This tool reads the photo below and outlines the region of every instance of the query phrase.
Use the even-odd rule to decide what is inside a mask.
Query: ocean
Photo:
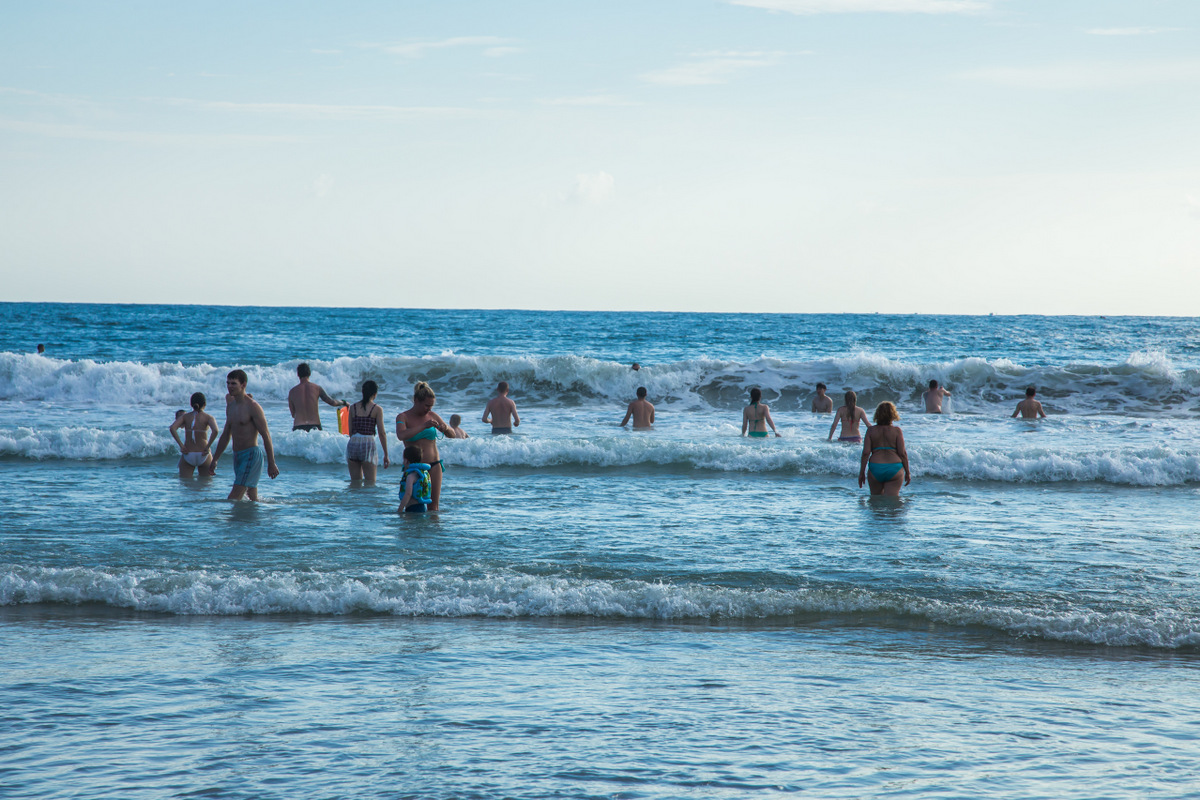
[[[532,312],[2,303],[0,320],[0,796],[9,798],[733,798],[801,795],[824,798],[1200,798],[1200,339],[1195,318]],[[434,386],[440,415],[461,414],[470,439],[438,442],[446,471],[439,515],[396,515],[400,469],[380,469],[376,486],[351,485],[332,407],[322,405],[325,431],[292,432],[286,399],[301,360],[333,397],[357,400],[362,380],[375,379],[388,428],[421,379]],[[225,373],[243,367],[270,426],[281,474],[260,484],[261,503],[227,503],[233,458],[225,456],[214,479],[179,480],[169,424],[196,390],[222,423]],[[899,500],[872,499],[856,484],[860,448],[827,441],[832,417],[808,411],[818,380],[837,401],[852,387],[868,412],[885,399],[898,404],[914,476]],[[492,437],[480,416],[498,381],[507,380],[523,421],[514,436]],[[740,437],[741,411],[757,385],[783,437],[757,441]],[[657,408],[653,432],[617,426],[640,385]],[[934,378],[952,392],[944,415],[922,414],[921,393]],[[1009,418],[1030,384],[1050,416],[1039,423]]]

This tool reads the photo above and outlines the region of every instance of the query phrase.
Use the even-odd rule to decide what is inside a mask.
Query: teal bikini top
[[[438,431],[433,427],[427,427],[408,439],[408,441],[435,440],[438,438]]]

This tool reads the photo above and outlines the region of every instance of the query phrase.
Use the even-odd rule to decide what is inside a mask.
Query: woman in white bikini
[[[190,479],[193,475],[193,471],[199,469],[199,476],[208,477],[208,467],[211,461],[210,441],[219,435],[219,430],[214,418],[203,410],[206,405],[206,398],[203,393],[197,392],[191,396],[190,403],[193,411],[179,416],[170,427],[170,432],[180,448],[181,456],[178,466],[180,479]],[[183,439],[177,432],[182,428],[184,432]]]

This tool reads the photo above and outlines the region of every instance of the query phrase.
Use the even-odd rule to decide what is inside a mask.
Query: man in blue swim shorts
[[[263,411],[260,405],[246,394],[247,378],[245,371],[236,368],[227,375],[227,388],[228,392],[225,425],[213,454],[209,474],[214,476],[219,458],[232,438],[235,477],[233,487],[227,499],[238,500],[247,497],[254,502],[258,499],[257,487],[260,479],[265,458],[269,478],[274,479],[280,472],[275,462],[272,443]],[[261,433],[263,443],[261,447],[258,443],[258,437]]]

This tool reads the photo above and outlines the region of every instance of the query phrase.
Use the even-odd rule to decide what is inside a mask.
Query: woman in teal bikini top
[[[743,414],[742,435],[757,438],[765,438],[768,434],[765,426],[769,425],[776,437],[780,437],[771,418],[769,407],[764,404],[760,404],[761,396],[761,390],[756,387],[750,390],[751,404],[744,409]]]
[[[864,438],[859,477],[859,487],[869,482],[871,495],[883,495],[898,496],[902,485],[908,485],[912,479],[902,429],[891,424],[900,417],[893,403],[885,401],[878,406],[874,416],[875,426],[869,427]],[[903,469],[903,481],[900,475]]]
[[[431,491],[430,511],[438,511],[443,474],[443,466],[438,449],[437,440],[439,431],[444,437],[449,431],[449,426],[432,410],[436,399],[434,392],[428,383],[421,381],[414,388],[414,402],[411,408],[397,415],[396,420],[396,435],[403,443],[417,445],[422,451],[421,461],[430,465]]]

